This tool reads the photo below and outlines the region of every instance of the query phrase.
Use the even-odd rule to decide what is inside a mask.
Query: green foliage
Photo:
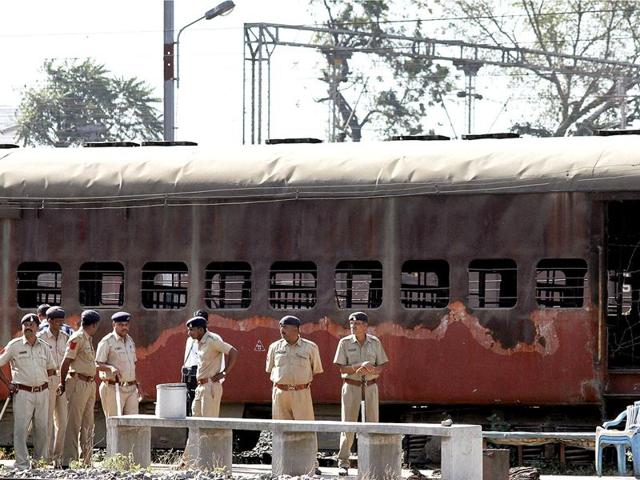
[[[322,52],[326,61],[321,73],[321,79],[328,85],[328,96],[319,100],[333,105],[335,110],[336,141],[344,141],[348,137],[353,141],[360,141],[364,127],[369,126],[385,137],[398,134],[423,134],[428,111],[451,87],[449,80],[449,69],[407,49],[408,41],[401,45],[390,36],[395,35],[423,38],[421,21],[414,19],[431,14],[427,2],[423,0],[309,0],[312,14],[333,31],[317,35],[317,39],[326,46]],[[354,35],[350,32],[363,32],[372,35]],[[396,21],[409,18],[414,20],[406,22]],[[367,53],[353,51],[365,48]]]
[[[162,128],[161,115],[154,105],[161,100],[153,96],[153,89],[137,78],[122,78],[111,76],[105,66],[87,59],[81,62],[75,61],[59,63],[52,60],[45,61],[43,68],[46,78],[40,85],[24,89],[20,106],[18,140],[25,145],[79,145],[87,141],[157,140],[161,138]]]
[[[102,467],[109,470],[121,472],[128,471],[141,471],[142,467],[134,461],[133,455],[131,452],[127,455],[118,453],[110,457],[105,458],[102,463]]]
[[[499,71],[513,74],[511,87],[528,95],[531,108],[526,111],[526,118],[514,125],[514,130],[543,135],[588,135],[597,129],[616,128],[620,123],[619,105],[622,101],[615,82],[623,78],[627,107],[626,124],[640,118],[640,98],[637,94],[640,79],[635,70],[581,61],[577,56],[636,63],[640,60],[640,3],[635,0],[514,0],[507,2],[496,0],[438,0],[445,12],[455,19],[448,28],[448,32],[473,42],[506,47],[534,49],[545,53],[538,55],[526,54],[528,61],[536,60],[538,65]],[[571,55],[561,61],[550,57],[546,53]]]

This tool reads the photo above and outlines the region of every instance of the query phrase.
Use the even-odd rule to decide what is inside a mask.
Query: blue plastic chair
[[[629,446],[632,452],[633,458],[633,471],[636,478],[640,477],[640,400],[631,405],[627,406],[626,410],[624,411],[613,420],[603,423],[602,427],[597,427],[596,432],[595,458],[597,475],[602,476],[602,452],[604,447],[609,446],[615,446],[617,454],[618,473],[623,476],[626,472],[626,447]],[[624,419],[626,421],[624,430],[615,430],[609,428],[620,424]]]

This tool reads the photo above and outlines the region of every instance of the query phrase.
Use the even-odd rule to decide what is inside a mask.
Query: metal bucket
[[[186,410],[187,388],[185,383],[171,383],[169,384],[160,384],[156,386],[157,391],[155,415],[160,418],[175,419],[181,419],[186,418]]]

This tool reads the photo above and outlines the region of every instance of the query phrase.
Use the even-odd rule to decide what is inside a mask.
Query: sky
[[[20,91],[42,79],[41,66],[46,59],[83,59],[89,57],[104,65],[116,75],[142,79],[152,86],[160,99],[163,95],[163,0],[112,0],[105,2],[90,0],[21,0],[1,2],[0,7],[0,39],[3,45],[3,66],[0,78],[0,128],[10,122],[9,114],[20,104]],[[180,39],[180,85],[176,92],[176,139],[196,141],[201,144],[241,144],[243,140],[243,24],[251,22],[262,22],[309,25],[316,21],[309,12],[307,0],[235,0],[236,7],[229,15],[199,22],[184,31]],[[316,101],[326,95],[326,86],[317,80],[321,57],[311,51],[279,46],[272,55],[271,128],[263,137],[327,137],[329,112],[327,106]],[[176,30],[200,17],[221,0],[174,0]],[[478,90],[488,99],[477,111],[487,125],[500,116],[504,98],[492,99],[488,88],[479,83]],[[448,109],[458,134],[464,130],[464,103],[453,94]],[[453,134],[443,109],[436,109],[434,128],[445,135]],[[375,133],[365,131],[364,139],[375,139]],[[464,79],[460,78],[459,90],[464,88]],[[502,127],[498,121],[494,129]]]

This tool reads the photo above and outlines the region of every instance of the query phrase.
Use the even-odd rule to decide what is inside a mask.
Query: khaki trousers
[[[66,384],[66,392],[68,400],[68,419],[64,442],[64,448],[62,462],[62,466],[68,466],[71,461],[81,459],[86,465],[90,465],[93,446],[94,420],[94,414],[96,390],[95,381],[88,382],[74,377],[68,377]]]
[[[122,414],[125,415],[131,415],[138,414],[139,412],[138,390],[136,385],[130,385],[126,386],[120,386],[120,391]],[[100,398],[105,417],[116,416],[117,414],[116,387],[105,382],[101,382],[99,389]]]
[[[56,394],[57,387],[60,382],[60,376],[49,376],[49,386],[48,421],[49,419],[48,434],[48,448],[49,454],[48,459],[57,463],[61,460],[63,452],[65,431],[66,431],[68,412],[68,407],[66,393],[60,396]]]
[[[272,415],[273,419],[291,420],[309,420],[313,421],[315,419],[313,405],[310,388],[294,391],[282,390],[274,386],[272,392]]]
[[[221,399],[223,391],[222,383],[216,382],[210,382],[198,386],[195,391],[195,396],[192,405],[192,416],[197,417],[219,417]]]
[[[360,405],[362,398],[361,387],[359,386],[343,383],[341,394],[341,402],[342,406],[341,413],[341,421],[347,421],[354,422],[358,420],[360,409]],[[377,384],[367,386],[365,392],[365,417],[366,422],[379,422],[379,403],[378,388]],[[338,463],[339,467],[349,467],[349,457],[354,438],[354,433],[341,433],[340,438],[340,449],[338,455]]]
[[[48,450],[47,435],[49,423],[48,415],[49,389],[34,393],[20,390],[13,396],[14,436],[15,462],[15,468],[26,469],[30,468],[30,464],[27,447],[28,428],[31,422],[33,428],[34,460],[46,459],[48,455]]]
[[[294,391],[282,390],[274,386],[272,392],[272,418],[275,420],[307,420],[311,421],[315,420],[312,397],[310,388]],[[315,436],[315,449],[317,452],[317,436]],[[316,470],[319,465],[317,459],[315,465]]]

